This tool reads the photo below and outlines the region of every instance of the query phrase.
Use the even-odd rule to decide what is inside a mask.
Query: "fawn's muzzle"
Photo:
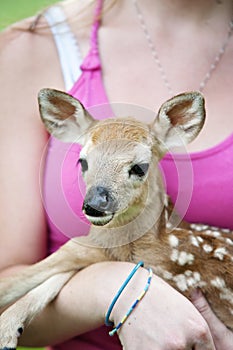
[[[107,188],[100,186],[91,187],[87,193],[83,205],[83,210],[88,219],[92,224],[97,225],[104,225],[111,221],[117,209],[117,203],[113,196],[112,196]]]

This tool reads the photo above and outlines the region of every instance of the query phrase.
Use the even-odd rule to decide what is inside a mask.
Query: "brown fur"
[[[127,118],[107,119],[103,121],[95,127],[91,134],[91,139],[94,146],[103,142],[111,140],[119,140],[123,139],[132,141],[137,142],[142,142],[146,140],[150,137],[149,131],[145,124],[136,121],[138,127],[135,129],[135,120],[129,117]]]
[[[40,108],[42,118],[49,131],[62,140],[70,142],[79,135],[85,133],[85,137],[79,137],[83,145],[82,155],[91,163],[91,169],[84,174],[88,192],[94,186],[105,186],[116,200],[119,207],[107,224],[101,215],[99,219],[102,226],[92,226],[88,236],[73,238],[52,255],[15,276],[2,279],[0,285],[0,307],[16,302],[1,315],[0,330],[0,348],[15,348],[17,344],[18,329],[26,326],[28,321],[32,318],[52,300],[63,286],[77,271],[95,262],[111,260],[137,262],[142,259],[146,266],[151,266],[155,274],[160,276],[175,288],[188,297],[195,288],[201,288],[206,295],[216,315],[229,327],[233,329],[233,245],[232,232],[207,226],[190,224],[181,221],[173,228],[168,220],[174,207],[167,201],[157,163],[164,152],[164,143],[173,145],[177,138],[173,126],[177,127],[188,142],[198,134],[204,122],[205,114],[203,97],[198,93],[188,93],[177,96],[163,104],[155,121],[150,125],[145,125],[133,119],[125,118],[97,122],[87,112],[81,104],[70,96],[58,91],[46,89],[40,93]],[[129,176],[129,171],[135,162],[149,163],[148,173],[140,178]],[[69,115],[75,105],[75,112],[69,119],[64,118],[64,113]]]

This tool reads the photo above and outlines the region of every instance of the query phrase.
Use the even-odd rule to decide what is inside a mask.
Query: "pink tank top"
[[[168,154],[161,162],[161,167],[167,191],[180,212],[187,221],[205,223],[209,225],[233,229],[233,133],[226,140],[211,149],[191,154]],[[79,144],[71,144],[63,143],[51,137],[47,146],[46,153],[45,170],[43,176],[43,199],[48,221],[48,254],[54,252],[71,237],[87,234],[89,229],[89,224],[81,211],[85,190],[78,163],[80,148]],[[114,114],[110,105],[103,85],[101,65],[98,49],[98,30],[100,22],[95,19],[92,30],[90,51],[81,66],[82,74],[69,92],[69,93],[80,100],[96,119],[108,118]],[[76,349],[89,350],[117,350],[122,348],[117,337],[108,337],[107,330],[104,326],[97,330],[84,334],[54,348],[58,350],[72,350]],[[102,7],[102,1],[98,0],[97,15]]]

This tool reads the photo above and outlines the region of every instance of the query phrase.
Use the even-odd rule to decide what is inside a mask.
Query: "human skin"
[[[51,344],[64,341],[79,334],[103,325],[104,316],[107,309],[116,292],[134,266],[134,264],[113,262],[114,263],[99,263],[91,266],[77,274],[62,290],[58,297],[32,324],[22,337],[21,342],[25,345],[40,345]],[[142,345],[146,348],[171,349],[190,348],[195,345],[195,349],[215,349],[211,337],[208,327],[199,313],[191,303],[179,293],[169,286],[160,278],[153,276],[151,285],[147,294],[140,303],[140,307],[136,308],[131,318],[124,325],[119,333],[120,340],[125,349],[139,349]],[[119,322],[125,312],[140,293],[148,277],[148,270],[140,269],[127,287],[124,293],[113,310],[110,318],[115,324]],[[180,317],[177,308],[181,308],[186,317]],[[92,291],[91,285],[95,285],[96,293]],[[155,318],[156,314],[161,316]],[[143,314],[147,315],[146,319]],[[171,298],[172,302],[168,302]]]
[[[45,257],[47,248],[47,227],[40,195],[39,178],[40,162],[48,137],[39,119],[36,99],[38,91],[44,87],[55,87],[61,90],[65,89],[53,39],[47,30],[36,33],[11,29],[0,36],[0,106],[1,110],[0,147],[1,152],[0,163],[0,213],[1,231],[0,264],[3,275],[12,273]],[[198,88],[203,75],[207,72],[214,57],[225,37],[232,7],[231,1],[223,1],[220,8],[214,1],[193,1],[185,2],[181,0],[176,2],[175,8],[170,1],[146,1],[142,3],[148,23],[158,46],[168,74],[176,92]],[[110,100],[142,105],[155,111],[167,97],[168,92],[162,82],[132,7],[127,1],[118,1],[116,5],[105,14],[99,36],[100,50],[103,66],[103,79]],[[140,323],[131,319],[131,325],[125,324],[119,337],[126,350],[131,346],[135,349],[140,346],[139,338],[149,342],[147,348],[170,349],[179,349],[182,341],[184,349],[191,349],[191,344],[196,342],[195,349],[207,349],[207,345],[197,345],[200,339],[206,339],[212,350],[209,329],[210,327],[217,349],[228,350],[233,343],[232,334],[214,317],[211,311],[203,312],[208,307],[200,296],[194,303],[208,322],[209,328],[192,304],[154,275],[150,290],[133,315]],[[20,340],[22,345],[41,345],[66,339],[103,323],[103,315],[111,299],[133,266],[125,263],[95,265],[77,274],[62,291],[59,296],[31,325]],[[232,108],[232,97],[229,91],[233,91],[232,70],[232,60],[233,46],[231,41],[217,70],[209,82],[205,90],[209,118],[203,131],[196,141],[188,147],[191,152],[210,147],[224,139],[232,128],[232,120],[229,112]],[[78,39],[83,56],[87,53],[89,42],[89,27],[77,26],[76,21],[71,21],[72,28]],[[113,315],[117,320],[125,311],[125,307],[131,305],[128,293],[118,305]],[[147,277],[147,271],[141,270],[134,281],[135,285],[135,298],[144,284]],[[68,16],[79,11],[82,2],[76,1],[65,6]],[[107,276],[109,288],[103,291],[103,276]],[[167,330],[171,330],[171,334],[180,334],[180,340],[175,337],[167,338]],[[223,329],[227,336],[227,343],[221,343]],[[103,300],[96,310],[93,306],[95,300]],[[121,51],[116,48],[115,42],[121,42]],[[95,291],[89,287],[95,278]],[[167,24],[161,32],[160,21]],[[189,326],[186,321],[189,317],[194,322]],[[88,317],[94,308],[95,318]],[[49,333],[45,331],[52,323],[53,327]],[[200,306],[197,300],[202,300],[204,308]],[[142,317],[148,308],[148,317]],[[166,313],[164,309],[169,310],[169,321]],[[94,9],[90,6],[90,17]],[[165,295],[169,303],[164,304]],[[21,25],[27,28],[28,22]],[[62,324],[56,321],[62,318]],[[155,330],[149,334],[151,327]],[[138,84],[143,76],[143,82]],[[174,301],[181,306],[175,306]],[[144,52],[139,56],[138,51]],[[67,319],[63,318],[65,312]]]

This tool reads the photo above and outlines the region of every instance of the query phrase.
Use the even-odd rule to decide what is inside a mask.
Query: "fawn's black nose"
[[[107,188],[100,186],[96,186],[98,187],[91,187],[87,193],[83,204],[83,211],[84,211],[86,215],[94,217],[102,217],[111,213],[111,214],[115,213],[117,207],[116,202],[111,194]]]

